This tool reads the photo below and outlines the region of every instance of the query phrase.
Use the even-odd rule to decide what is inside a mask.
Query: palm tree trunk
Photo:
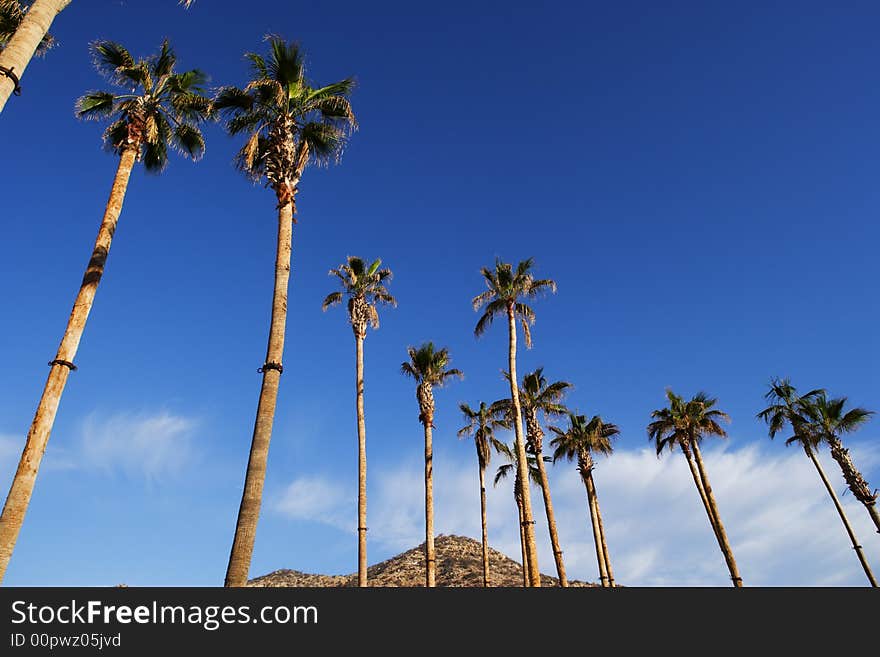
[[[134,144],[122,152],[90,260],[87,266],[62,339],[54,360],[50,363],[51,369],[27,436],[23,452],[0,518],[0,583],[8,566],[32,495],[41,461],[46,448],[65,386],[73,364],[106,262],[121,211],[131,173],[138,151]]]
[[[483,584],[484,587],[490,587],[489,555],[487,525],[486,492],[485,483],[485,468],[481,467],[479,472],[480,486],[481,510],[482,546]]]
[[[537,555],[537,548],[535,538],[535,522],[533,517],[527,468],[527,459],[523,434],[521,408],[517,383],[516,360],[517,333],[512,303],[508,308],[509,348],[508,363],[511,398],[513,408],[517,470],[522,486],[523,525],[527,550],[530,585],[537,587],[541,586]]]
[[[433,479],[432,423],[429,417],[424,423],[425,447],[425,496],[426,540],[425,547],[426,569],[426,587],[435,587],[436,559],[434,541]]]
[[[588,505],[593,533],[598,565],[601,584],[602,587],[609,587],[609,581],[604,554],[602,548],[600,531],[596,515],[596,506],[594,503],[594,492],[590,485],[588,475],[582,473],[582,479],[584,483],[588,499]]]
[[[268,453],[280,381],[287,314],[287,300],[292,246],[293,202],[290,198],[286,203],[280,204],[278,211],[278,229],[274,287],[271,320],[265,365],[261,368],[262,382],[243,491],[225,582],[226,587],[241,587],[246,585],[252,556],[266,473]]]
[[[518,495],[514,495],[518,511],[519,528],[519,532],[521,544],[522,568],[523,587],[530,587],[530,581],[528,569],[528,560],[523,519],[523,511],[521,501]]]
[[[60,12],[69,4],[71,0],[36,0],[27,11],[21,23],[14,34],[0,54],[0,66],[11,70],[20,79],[42,40],[48,32],[55,17]],[[15,89],[15,84],[11,78],[4,74],[0,73],[0,112],[2,112],[8,99]]]
[[[849,450],[845,448],[839,439],[832,435],[828,435],[827,440],[832,458],[837,462],[852,493],[866,508],[879,533],[880,533],[880,519],[876,507],[877,494],[872,492],[867,482],[857,468],[849,455]]]
[[[698,442],[694,442],[692,446],[695,459],[711,515],[710,520],[714,520],[717,538],[730,572],[734,587],[742,587],[743,583],[729,542],[720,515],[703,462]]]
[[[712,513],[711,508],[700,478],[699,473],[694,462],[690,449],[682,444],[682,451],[683,451],[694,482],[699,494],[711,526],[713,533],[716,537],[716,540],[720,541],[714,517]]]
[[[363,344],[364,338],[356,334],[356,397],[358,440],[358,586],[367,587],[367,555],[366,534],[367,530],[366,519],[367,505],[366,488],[366,440],[365,433]]]
[[[558,577],[561,587],[568,587],[568,582],[566,576],[562,550],[560,546],[550,490],[549,482],[541,451],[536,451],[536,460],[539,473],[542,493],[549,530],[550,538],[555,560]]]
[[[877,528],[877,532],[880,533],[880,515],[878,515],[878,511],[875,503],[873,504],[865,504],[868,512],[874,523]]]
[[[603,557],[608,578],[608,583],[609,587],[614,587],[615,585],[607,544],[598,498],[594,481],[590,470],[587,483],[588,489],[592,491],[592,498],[596,516],[597,525],[599,532],[602,549]]]
[[[861,545],[860,545],[850,524],[843,508],[839,501],[837,496],[813,450],[806,444],[804,444],[804,449],[807,455],[813,462],[825,487],[828,492],[843,523],[854,549],[866,575],[872,587],[878,587],[877,582],[868,564]]]

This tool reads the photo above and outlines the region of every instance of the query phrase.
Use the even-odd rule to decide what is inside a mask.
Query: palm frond
[[[96,120],[109,117],[115,112],[115,95],[109,92],[101,91],[89,91],[77,100],[75,106],[75,114],[77,118],[91,120]]]
[[[121,81],[119,77],[120,72],[136,68],[136,62],[128,50],[119,43],[107,40],[99,40],[90,44],[90,49],[96,69],[111,81],[116,82],[128,81],[128,76]]]
[[[174,127],[172,143],[180,152],[195,161],[199,160],[204,155],[205,149],[205,142],[204,137],[198,128],[190,124],[182,123]]]
[[[171,73],[176,62],[176,56],[167,39],[164,39],[161,45],[159,54],[154,58],[152,58],[153,72],[157,78],[168,75]]]

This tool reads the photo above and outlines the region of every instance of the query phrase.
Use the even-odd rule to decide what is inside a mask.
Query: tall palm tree
[[[553,458],[554,462],[562,457],[570,461],[576,458],[579,472],[586,489],[601,582],[603,586],[615,586],[599,504],[592,472],[595,466],[593,457],[595,453],[610,455],[613,451],[612,439],[619,434],[619,429],[615,424],[605,422],[598,416],[594,416],[588,421],[586,416],[568,413],[569,425],[564,429],[554,426],[549,427],[557,436],[550,442],[555,448]]]
[[[504,409],[495,404],[488,405],[481,400],[478,410],[473,410],[467,403],[460,403],[459,407],[467,424],[458,431],[458,438],[473,437],[478,459],[481,509],[482,546],[483,583],[484,588],[490,586],[489,558],[489,550],[487,526],[485,472],[491,461],[491,453],[493,449],[497,452],[504,452],[507,447],[495,437],[495,430],[502,428],[509,428],[510,424],[504,415]]]
[[[50,435],[69,373],[75,369],[74,361],[106,262],[118,221],[131,172],[136,162],[142,161],[148,172],[161,172],[167,163],[169,146],[194,160],[200,159],[206,146],[198,125],[210,115],[210,100],[203,95],[201,87],[207,77],[198,70],[175,73],[176,56],[167,41],[163,43],[158,54],[150,58],[137,60],[121,45],[110,41],[98,41],[91,46],[97,69],[112,83],[123,88],[124,92],[90,91],[76,102],[76,116],[85,119],[112,119],[103,136],[105,146],[120,158],[97,238],[56,356],[50,363],[51,368],[29,432],[23,453],[0,519],[0,581],[4,574],[16,542],[31,497],[40,463]]]
[[[786,440],[786,446],[799,443],[812,462],[841,519],[859,561],[872,587],[878,585],[861,546],[838,498],[815,453],[824,437],[822,425],[816,421],[820,411],[816,410],[816,401],[825,397],[825,391],[821,389],[812,390],[802,395],[797,395],[797,390],[787,378],[783,379],[772,379],[764,396],[769,405],[756,416],[767,423],[770,438],[773,438],[788,425],[792,427],[793,435]]]
[[[519,390],[520,403],[526,429],[527,450],[537,457],[536,461],[551,543],[560,586],[564,587],[568,586],[553,507],[548,477],[542,456],[544,434],[539,417],[540,412],[545,418],[560,416],[568,411],[561,401],[566,393],[573,385],[569,382],[559,381],[549,384],[543,374],[543,367],[525,375]],[[498,402],[503,404],[508,412],[512,412],[512,405],[509,399]]]
[[[726,562],[734,587],[741,587],[742,583],[731,547],[726,534],[703,462],[699,444],[705,436],[726,437],[726,433],[718,421],[729,421],[729,415],[713,407],[718,402],[702,391],[688,401],[667,389],[668,407],[654,411],[651,416],[655,420],[648,425],[649,439],[655,441],[658,457],[666,446],[671,450],[677,445],[685,455],[695,483]]]
[[[433,392],[433,386],[441,387],[452,377],[464,378],[462,372],[456,368],[447,369],[450,359],[447,348],[435,349],[433,342],[426,342],[418,348],[408,347],[409,361],[401,364],[401,373],[412,378],[417,382],[416,395],[419,407],[419,421],[423,424],[425,444],[425,465],[426,553],[426,587],[435,587],[436,562],[434,545],[433,478],[433,458],[432,435],[435,406]]]
[[[854,431],[870,419],[874,412],[859,407],[846,410],[847,398],[826,399],[825,394],[820,394],[811,400],[805,410],[821,441],[828,444],[832,458],[836,461],[851,492],[866,508],[879,533],[880,533],[880,517],[876,508],[877,492],[873,492],[861,473],[856,467],[841,439],[842,434]]]
[[[366,516],[366,448],[364,402],[364,378],[363,347],[368,325],[375,329],[379,328],[378,304],[397,306],[397,301],[385,287],[392,277],[392,271],[387,268],[380,269],[381,260],[377,259],[368,266],[361,258],[349,256],[346,263],[328,273],[337,277],[348,299],[348,317],[354,333],[356,345],[356,401],[358,444],[358,581],[360,587],[367,587]],[[322,311],[343,301],[343,293],[336,291],[329,294],[323,301]]]
[[[535,279],[532,273],[533,258],[519,262],[515,270],[511,263],[504,263],[498,258],[493,269],[481,268],[487,289],[472,299],[473,310],[485,309],[473,331],[477,337],[484,333],[497,315],[505,315],[508,322],[508,367],[513,424],[515,432],[515,447],[520,480],[526,481],[526,456],[516,369],[517,321],[522,325],[526,347],[531,348],[531,335],[529,326],[535,322],[535,314],[532,308],[521,300],[534,298],[548,291],[556,292],[556,283],[550,279]],[[533,517],[529,487],[523,486],[523,521],[528,557],[529,580],[536,586],[540,586],[540,574],[538,566]]]
[[[0,50],[2,50],[13,36],[24,20],[26,16],[29,5],[23,4],[18,0],[0,0]],[[48,33],[43,36],[34,54],[37,56],[43,56],[54,44],[54,38]]]
[[[10,95],[21,93],[19,82],[30,61],[35,54],[51,45],[51,37],[48,36],[50,27],[55,17],[59,13],[69,4],[71,0],[34,0],[25,11],[17,0],[3,0],[0,6],[0,45],[4,46],[0,54],[0,112],[2,112]]]
[[[514,479],[513,496],[518,510],[519,528],[522,555],[523,573],[523,587],[540,586],[540,583],[535,584],[527,567],[529,551],[526,540],[524,517],[524,509],[523,492],[525,488],[519,476],[519,465],[516,451],[509,446],[503,444],[497,451],[507,459],[507,463],[499,466],[493,483],[495,487],[513,471]],[[530,483],[540,485],[540,475],[537,464],[537,458],[531,454],[527,454],[527,462],[528,475]],[[543,461],[550,461],[549,457],[544,456]]]
[[[274,191],[278,220],[273,299],[266,360],[259,370],[263,376],[242,498],[225,580],[225,586],[244,586],[247,580],[261,505],[268,453],[281,373],[287,311],[287,301],[296,195],[303,172],[308,164],[326,164],[339,159],[348,136],[357,124],[348,98],[353,88],[353,79],[347,78],[323,87],[313,86],[306,77],[303,53],[296,43],[288,43],[277,37],[268,37],[269,47],[265,57],[252,52],[246,55],[252,65],[252,78],[245,88],[224,87],[217,94],[213,105],[227,117],[226,130],[233,135],[244,133],[249,137],[236,158],[241,171],[254,181],[263,181]]]

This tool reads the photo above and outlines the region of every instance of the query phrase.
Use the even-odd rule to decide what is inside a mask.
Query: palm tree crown
[[[768,391],[763,395],[770,405],[756,416],[768,424],[770,438],[774,438],[787,424],[791,426],[794,435],[786,440],[786,446],[798,441],[805,446],[816,447],[820,441],[820,437],[813,429],[808,413],[808,409],[812,402],[820,396],[824,397],[825,391],[821,389],[812,390],[802,395],[798,395],[796,389],[787,378],[775,378],[770,382]]]
[[[383,304],[395,307],[398,301],[387,291],[386,284],[392,277],[392,271],[387,268],[380,269],[381,260],[377,259],[368,266],[361,258],[349,256],[346,263],[329,271],[329,275],[337,275],[345,294],[349,297],[348,304],[349,318],[355,332],[360,337],[365,337],[367,325],[378,328],[380,324],[376,305]],[[322,303],[322,311],[326,309],[343,301],[343,292],[329,293]]]
[[[228,86],[218,92],[214,104],[227,118],[226,128],[230,134],[248,133],[248,139],[237,155],[237,166],[254,181],[265,180],[277,193],[280,205],[292,201],[302,172],[308,163],[325,164],[339,159],[349,134],[357,125],[348,97],[354,88],[353,78],[347,78],[323,87],[313,86],[307,79],[302,51],[296,43],[287,43],[278,37],[269,36],[269,53],[265,57],[255,53],[247,53],[252,69],[252,78],[244,89]]]
[[[0,50],[2,50],[15,33],[21,24],[30,5],[23,6],[19,0],[0,0]],[[36,51],[36,55],[41,56],[54,46],[54,39],[50,34],[46,34],[41,41]]]
[[[487,468],[491,460],[491,450],[493,449],[497,452],[503,452],[508,448],[495,437],[495,431],[502,428],[510,429],[510,421],[503,416],[504,410],[498,402],[488,405],[481,400],[478,410],[473,410],[467,403],[460,403],[459,407],[467,424],[458,431],[458,437],[463,438],[469,436],[473,436],[477,449],[480,469]]]
[[[112,122],[104,132],[104,140],[106,147],[117,154],[128,148],[135,148],[148,171],[159,172],[167,165],[169,145],[194,160],[200,159],[205,149],[205,142],[198,124],[211,116],[211,105],[202,88],[208,77],[199,70],[175,73],[176,56],[166,39],[157,55],[144,59],[137,60],[120,44],[110,41],[96,41],[90,47],[96,68],[112,83],[126,90],[125,94],[106,91],[90,91],[77,100],[76,109],[77,118],[88,119],[113,118]]]
[[[870,419],[874,412],[858,407],[844,411],[848,401],[847,397],[828,399],[823,391],[807,399],[803,406],[806,418],[810,420],[813,432],[819,440],[827,442],[839,440],[842,434],[855,431]]]
[[[553,458],[554,462],[560,458],[564,458],[570,461],[577,458],[580,468],[591,462],[589,456],[595,453],[610,455],[613,451],[612,439],[620,433],[619,427],[614,424],[604,422],[600,416],[594,416],[588,420],[586,416],[568,413],[569,425],[565,430],[555,426],[548,427],[557,435],[550,443],[555,447]]]
[[[447,348],[436,349],[433,343],[429,341],[418,347],[408,347],[409,362],[401,363],[401,372],[405,375],[411,377],[421,384],[427,384],[440,387],[451,377],[463,378],[463,373],[457,368],[446,369],[450,361],[450,357]]]
[[[530,324],[534,324],[535,314],[531,307],[521,301],[520,298],[533,298],[547,291],[556,292],[556,283],[550,279],[535,279],[532,274],[533,258],[519,262],[515,271],[511,263],[505,263],[497,258],[494,269],[482,268],[481,273],[485,279],[487,290],[473,298],[472,304],[475,311],[485,306],[484,313],[478,321],[474,330],[476,336],[482,335],[497,315],[512,312],[520,322],[523,329],[527,347],[531,347]]]
[[[436,349],[433,342],[427,342],[419,347],[408,347],[409,362],[402,362],[401,367],[402,374],[413,378],[418,383],[416,393],[420,409],[419,420],[425,424],[433,426],[434,401],[432,390],[433,386],[441,387],[452,377],[463,378],[463,374],[460,370],[455,368],[447,369],[450,359],[447,348]]]
[[[704,436],[711,435],[726,437],[726,431],[720,426],[719,421],[729,421],[729,416],[722,411],[713,408],[717,402],[716,398],[711,398],[704,392],[697,393],[691,400],[687,401],[668,389],[666,393],[670,406],[652,412],[651,417],[655,420],[648,425],[649,439],[655,441],[658,456],[666,446],[672,449],[677,445],[686,449],[702,440]]]

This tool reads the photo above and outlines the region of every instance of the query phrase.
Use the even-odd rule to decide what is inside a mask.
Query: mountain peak
[[[436,582],[438,587],[482,587],[482,546],[480,542],[467,537],[441,534],[434,539],[437,558]],[[370,586],[395,587],[424,587],[425,559],[423,544],[368,568],[368,582]],[[334,587],[357,586],[357,575],[319,575],[284,569],[251,580],[247,585],[255,587]],[[493,586],[522,587],[522,567],[519,562],[490,547],[490,579]],[[542,574],[542,586],[557,586],[558,579]],[[595,586],[595,584],[570,580],[569,585],[575,587]]]

